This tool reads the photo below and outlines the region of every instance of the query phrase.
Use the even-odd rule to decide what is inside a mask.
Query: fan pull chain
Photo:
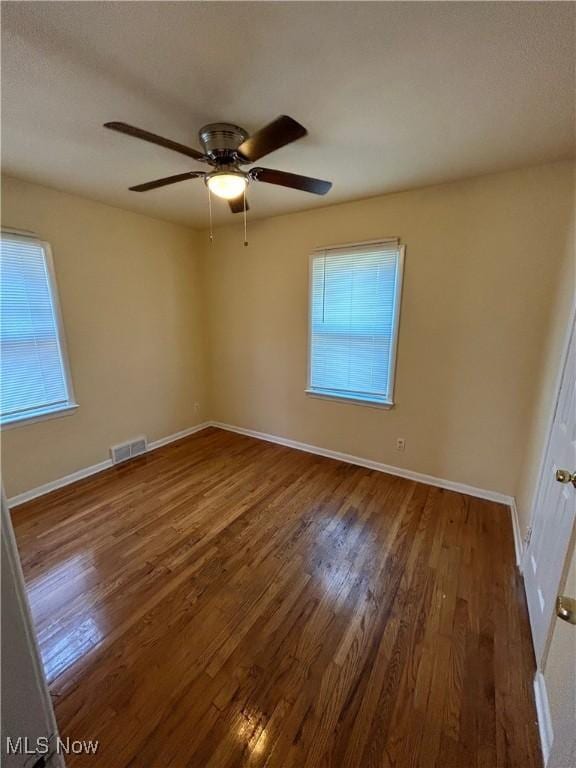
[[[322,322],[325,323],[325,306],[326,284],[326,251],[324,251],[323,266],[323,273],[322,296]]]
[[[247,234],[247,223],[246,200],[246,185],[243,192],[243,208],[244,230],[244,247],[248,247]]]
[[[211,243],[212,243],[214,239],[213,234],[212,217],[212,213],[211,194],[209,186],[208,188],[208,192],[209,212],[209,239]]]

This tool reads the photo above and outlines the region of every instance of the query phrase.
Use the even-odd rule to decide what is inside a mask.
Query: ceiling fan
[[[212,193],[227,200],[233,214],[247,210],[246,191],[247,185],[254,180],[295,189],[319,195],[325,195],[332,186],[331,182],[282,171],[258,167],[244,171],[241,166],[252,164],[266,155],[307,135],[306,129],[291,117],[282,115],[250,136],[242,127],[228,123],[210,123],[199,130],[199,140],[205,152],[200,151],[122,122],[106,122],[104,127],[156,144],[212,166],[212,172],[190,171],[129,187],[131,191],[142,192],[196,178],[202,178]]]

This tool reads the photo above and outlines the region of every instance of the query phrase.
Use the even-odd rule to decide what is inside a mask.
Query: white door
[[[546,768],[565,768],[569,766],[576,766],[576,730],[575,726],[576,712],[576,627],[558,618],[555,622],[549,650],[547,656],[544,677],[550,713],[548,732],[549,758]],[[562,588],[564,595],[576,598],[576,549],[573,548],[570,569],[565,583]]]
[[[576,406],[576,340],[573,326],[548,445],[543,465],[534,512],[532,533],[524,562],[524,578],[537,665],[542,666],[554,618],[559,587],[566,564],[569,546],[576,518]]]

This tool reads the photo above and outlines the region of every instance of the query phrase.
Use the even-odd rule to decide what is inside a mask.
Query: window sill
[[[20,426],[24,426],[46,420],[72,415],[79,407],[77,403],[68,403],[68,404],[54,408],[39,409],[36,413],[19,416],[10,418],[0,423],[0,429],[5,430],[16,428]]]
[[[306,389],[305,392],[308,397],[326,400],[343,402],[348,404],[365,406],[373,408],[389,410],[394,407],[394,403],[390,401],[384,401],[372,400],[365,398],[350,396],[342,394],[331,394],[310,389]]]

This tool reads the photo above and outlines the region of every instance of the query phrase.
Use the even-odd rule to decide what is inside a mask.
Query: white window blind
[[[312,256],[311,277],[311,306],[308,392],[317,394],[388,405],[392,404],[394,364],[401,286],[403,249],[396,240],[329,249],[317,252]]]
[[[60,335],[55,290],[46,245],[34,238],[2,233],[0,240],[0,309],[1,319],[0,342],[0,421],[4,424],[38,417],[74,406]]]

